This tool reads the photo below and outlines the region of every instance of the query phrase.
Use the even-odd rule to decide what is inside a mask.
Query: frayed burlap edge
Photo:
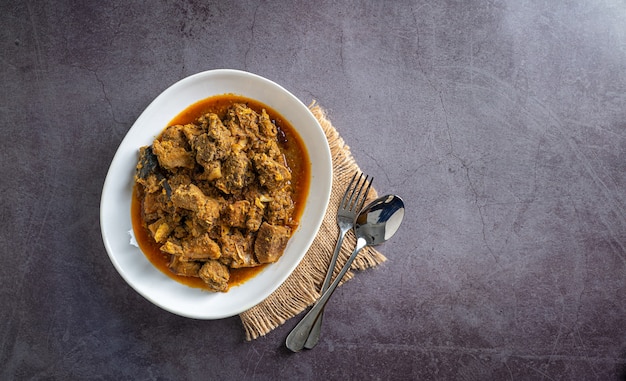
[[[336,222],[337,209],[344,192],[355,172],[360,170],[348,147],[328,119],[324,110],[313,102],[309,108],[322,127],[329,143],[333,166],[333,179],[329,205],[320,229],[310,248],[296,269],[280,287],[261,303],[239,315],[245,330],[246,340],[250,341],[266,334],[300,313],[315,302],[320,296],[319,292],[329,264],[339,231]],[[343,280],[345,282],[354,276],[353,270],[362,270],[376,266],[387,259],[374,248],[367,247],[360,252]],[[349,232],[345,239],[338,261],[336,275],[346,261],[355,245],[354,233]],[[372,199],[376,197],[376,192],[373,186],[367,198]]]

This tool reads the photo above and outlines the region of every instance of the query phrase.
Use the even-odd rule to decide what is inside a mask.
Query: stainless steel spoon
[[[381,244],[391,238],[399,228],[404,216],[404,204],[400,196],[386,195],[375,200],[365,207],[356,218],[354,231],[357,238],[356,247],[333,282],[311,309],[289,334],[286,340],[286,346],[295,353],[303,349],[312,327],[345,274],[361,249],[368,246]]]

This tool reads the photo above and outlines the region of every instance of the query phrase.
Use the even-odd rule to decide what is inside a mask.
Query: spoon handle
[[[310,332],[318,318],[321,314],[325,306],[345,274],[349,269],[352,262],[353,262],[360,250],[366,246],[366,241],[363,237],[357,239],[356,247],[339,273],[333,282],[311,309],[297,325],[293,329],[287,337],[286,342],[287,348],[294,352],[298,352],[303,349]]]
[[[321,290],[321,295],[329,288],[336,265],[336,264],[345,235],[349,229],[341,229],[328,269]],[[319,340],[323,318],[323,308],[320,312],[318,317],[309,333],[304,346],[305,348],[310,349],[316,346]]]

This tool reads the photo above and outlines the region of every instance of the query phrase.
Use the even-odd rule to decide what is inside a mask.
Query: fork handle
[[[341,270],[333,282],[311,309],[304,317],[293,329],[286,339],[286,344],[287,348],[294,352],[298,352],[303,349],[309,334],[313,326],[322,312],[325,306],[345,274],[361,249],[366,246],[366,240],[363,238],[358,238],[355,249],[354,250]]]
[[[322,286],[321,293],[322,294],[327,290],[331,282],[332,278],[343,241],[346,234],[349,229],[342,229],[340,232],[325,278]],[[319,315],[307,337],[304,347],[308,349],[311,349],[316,346],[319,340],[323,318],[323,308],[319,313]]]

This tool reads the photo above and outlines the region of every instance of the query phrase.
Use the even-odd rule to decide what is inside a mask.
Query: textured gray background
[[[625,378],[626,360],[626,3],[622,0],[578,1],[233,1],[8,1],[0,3],[0,182],[1,198],[0,379],[234,379],[614,380]],[[405,199],[408,213],[399,235],[380,249],[391,259],[377,269],[364,272],[338,290],[327,311],[321,344],[313,350],[293,355],[284,348],[284,340],[297,318],[255,342],[246,342],[238,317],[215,321],[196,321],[175,316],[150,304],[125,284],[108,259],[100,236],[99,200],[108,165],[127,130],[154,97],[184,76],[217,67],[251,71],[280,83],[307,104],[314,100],[327,109],[329,116],[381,193],[398,193]]]

